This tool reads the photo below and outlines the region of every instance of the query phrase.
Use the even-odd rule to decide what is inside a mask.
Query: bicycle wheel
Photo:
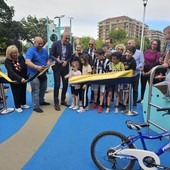
[[[129,156],[124,156],[124,158],[115,157],[114,154],[114,152],[123,148],[136,148],[132,144],[129,146],[125,143],[124,142],[128,140],[128,138],[121,134],[117,132],[113,131],[106,131],[97,135],[94,139],[91,145],[91,154],[93,161],[97,167],[101,170],[107,170],[114,169],[119,170],[117,169],[129,170],[133,168],[135,161],[135,160],[130,159],[126,158]]]

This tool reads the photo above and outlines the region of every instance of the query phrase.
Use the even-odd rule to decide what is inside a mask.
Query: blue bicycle
[[[136,161],[138,161],[141,168],[145,170],[155,170],[159,168],[162,169],[166,170],[170,170],[170,167],[166,167],[162,165],[160,165],[160,160],[159,156],[165,152],[169,149],[170,149],[170,141],[169,141],[158,149],[158,150],[154,152],[147,150],[147,148],[144,139],[161,139],[167,136],[170,136],[170,130],[157,135],[150,135],[144,134],[141,132],[141,128],[147,127],[150,125],[147,123],[138,123],[130,121],[126,121],[126,124],[128,128],[138,131],[136,132],[139,134],[133,137],[131,136],[127,137],[120,133],[115,131],[106,131],[99,134],[95,137],[91,145],[91,155],[94,162],[97,167],[101,170],[119,169],[124,170],[132,170]],[[135,142],[139,140],[139,138],[144,149],[137,149],[134,144]],[[170,114],[170,108],[160,108],[162,109],[157,109],[157,111],[166,111],[166,113],[162,115]]]

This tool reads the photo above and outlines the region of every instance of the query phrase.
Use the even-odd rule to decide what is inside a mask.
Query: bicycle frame
[[[148,150],[147,149],[144,139],[154,139],[152,140],[157,139],[162,139],[163,137],[170,136],[170,130],[168,131],[167,131],[157,135],[151,135],[143,134],[140,130],[138,133],[140,134],[136,136],[131,138],[129,141],[128,145],[134,144],[136,141],[140,139],[142,146],[144,150]],[[158,148],[156,152],[155,150],[155,154],[159,156],[165,152],[169,149],[170,149],[170,141],[168,141],[168,142],[159,148]]]

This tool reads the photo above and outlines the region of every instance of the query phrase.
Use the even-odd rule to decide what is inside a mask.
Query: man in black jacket
[[[59,95],[60,81],[62,78],[62,87],[63,85],[61,96],[61,105],[63,105],[68,106],[68,105],[65,99],[66,99],[66,95],[68,84],[68,79],[63,78],[68,74],[69,70],[69,63],[71,60],[72,55],[73,51],[73,47],[72,46],[69,42],[70,38],[70,33],[68,32],[64,32],[61,37],[61,40],[57,41],[54,42],[51,48],[50,52],[50,56],[53,61],[56,61],[56,64],[52,67],[54,75],[54,98],[55,110],[60,111],[59,101],[58,97]]]

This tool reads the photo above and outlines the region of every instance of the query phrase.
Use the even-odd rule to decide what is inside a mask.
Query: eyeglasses
[[[89,43],[89,46],[93,46],[95,44]]]
[[[117,50],[123,51],[123,49],[119,48]]]

